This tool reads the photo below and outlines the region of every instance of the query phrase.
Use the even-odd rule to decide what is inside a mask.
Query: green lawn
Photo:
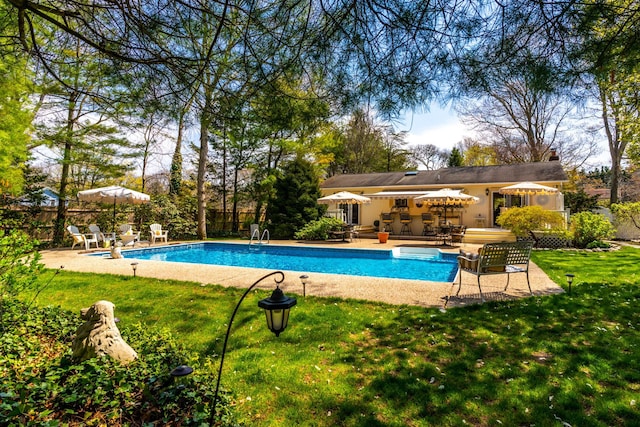
[[[572,293],[443,310],[336,299],[298,296],[298,305],[293,308],[289,327],[278,339],[266,329],[264,315],[257,307],[258,300],[270,294],[259,290],[248,296],[235,319],[221,384],[236,397],[236,411],[247,425],[377,426],[446,425],[482,425],[591,426],[630,425],[640,421],[640,317],[638,313],[640,249],[627,248],[614,252],[535,251],[532,259],[566,290],[565,273],[576,274]],[[193,283],[78,273],[62,271],[36,299],[39,305],[55,304],[76,312],[102,298],[114,302],[121,326],[137,322],[164,327],[205,357],[212,357],[220,351],[228,318],[243,291]],[[215,372],[199,372],[215,381]]]

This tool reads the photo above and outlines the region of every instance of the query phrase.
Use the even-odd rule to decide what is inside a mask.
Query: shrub
[[[294,234],[295,239],[306,240],[326,240],[328,237],[328,232],[332,230],[338,230],[342,227],[343,223],[341,220],[331,217],[323,217],[319,219],[309,222],[298,231]]]
[[[566,235],[564,219],[560,213],[552,211],[546,210],[539,206],[526,206],[524,207],[512,207],[501,213],[497,220],[498,225],[510,230],[516,236],[521,238],[528,237],[532,231],[542,230],[547,231],[551,234]]]
[[[586,246],[587,249],[592,249],[601,248],[606,249],[611,247],[612,246],[608,243],[600,241],[595,241],[588,243]]]
[[[601,241],[613,237],[615,229],[609,220],[603,215],[586,211],[575,214],[571,216],[571,229],[573,233],[573,237],[574,245],[579,248],[585,248],[593,242]]]

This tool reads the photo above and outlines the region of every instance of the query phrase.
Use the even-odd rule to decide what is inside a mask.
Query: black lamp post
[[[571,288],[574,277],[575,277],[574,274],[567,274],[565,275],[567,280],[569,289],[569,293],[571,293]]]
[[[272,332],[278,337],[280,333],[286,329],[289,316],[290,308],[297,304],[297,300],[286,296],[278,286],[284,281],[284,273],[280,271],[275,271],[262,277],[252,284],[244,293],[236,305],[229,321],[223,345],[214,397],[211,406],[210,425],[213,426],[215,417],[222,371],[227,347],[228,339],[230,335],[232,324],[236,314],[242,302],[252,289],[265,279],[271,276],[275,276],[276,288],[270,297],[263,299],[258,302],[258,306],[265,309],[267,325]]]

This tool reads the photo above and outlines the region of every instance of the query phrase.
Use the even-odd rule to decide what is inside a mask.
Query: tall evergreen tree
[[[322,207],[316,202],[320,196],[319,179],[313,165],[307,160],[298,157],[285,165],[280,176],[275,182],[273,195],[269,202],[267,210],[267,220],[273,236],[279,238],[292,238],[295,232],[311,221],[318,219],[322,214]]]
[[[451,152],[447,162],[447,167],[458,167],[463,166],[464,162],[464,158],[462,154],[458,148],[454,147]]]

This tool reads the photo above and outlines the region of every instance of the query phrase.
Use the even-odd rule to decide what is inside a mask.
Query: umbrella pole
[[[115,231],[116,217],[116,197],[114,196],[113,214],[113,218],[112,227],[114,235],[115,235],[116,229]]]

